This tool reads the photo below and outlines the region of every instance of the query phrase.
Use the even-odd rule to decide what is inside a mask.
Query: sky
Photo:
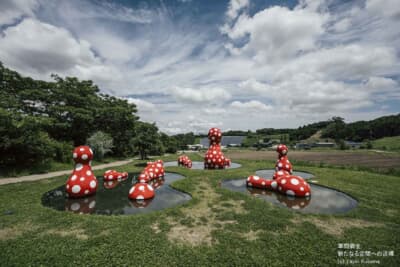
[[[52,72],[62,76],[74,76],[95,81],[102,92],[123,98],[137,105],[140,120],[156,123],[160,130],[169,134],[189,132],[206,133],[210,127],[218,127],[224,130],[253,130],[263,128],[294,128],[340,115],[348,122],[371,119],[400,112],[400,6],[398,0],[303,0],[299,1],[259,0],[175,0],[127,1],[61,0],[1,0],[0,5],[0,60],[7,67],[37,79],[50,80]]]

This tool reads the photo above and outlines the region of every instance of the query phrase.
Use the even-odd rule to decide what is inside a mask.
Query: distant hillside
[[[379,139],[373,141],[372,144],[373,148],[376,149],[388,150],[395,151],[400,151],[400,136],[395,136],[393,137],[386,137]]]

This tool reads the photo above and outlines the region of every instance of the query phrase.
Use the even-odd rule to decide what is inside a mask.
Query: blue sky
[[[400,112],[400,6],[397,0],[361,0],[349,1],[319,0],[289,1],[248,0],[214,1],[209,0],[129,1],[6,0],[0,2],[0,59],[4,65],[35,78],[49,80],[52,73],[94,80],[104,92],[123,98],[137,105],[142,120],[156,123],[162,131],[172,134],[191,131],[204,133],[211,127],[219,127],[223,130],[295,127],[341,115],[348,121],[365,120]]]

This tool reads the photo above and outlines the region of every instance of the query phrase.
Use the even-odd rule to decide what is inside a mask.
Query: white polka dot
[[[75,165],[75,170],[80,171],[83,167],[84,166],[80,163],[79,163]]]
[[[91,176],[92,174],[92,173],[89,169],[86,173],[87,176]]]
[[[300,187],[300,191],[304,191],[304,188],[302,187]]]
[[[90,210],[91,209],[95,207],[96,203],[97,202],[93,200],[89,205]]]
[[[282,179],[281,182],[281,184],[286,184],[286,179]]]
[[[250,181],[250,177],[249,178],[248,176],[247,181]]]
[[[67,183],[66,188],[66,189],[70,189],[68,188],[70,187]]]
[[[291,184],[296,185],[300,184],[299,183],[298,179],[294,178],[293,178],[290,180]]]
[[[265,182],[264,181],[261,183],[264,187],[265,186]]]
[[[73,158],[77,158],[77,153],[73,153]]]
[[[305,196],[309,196],[310,194],[308,191],[305,195]]]
[[[80,204],[78,202],[74,202],[71,206],[72,207],[70,207],[72,211],[78,211],[80,208]]]
[[[83,152],[84,150],[84,148],[80,148],[80,151]]]
[[[91,148],[89,148],[90,153],[93,155],[93,152]]]
[[[288,196],[295,196],[295,192],[291,190],[287,190],[286,193]]]
[[[284,149],[283,151],[282,149],[282,154],[286,154],[287,152],[288,151]]]
[[[139,187],[138,189],[141,191],[144,191],[144,186],[142,185],[140,186]]]
[[[277,183],[278,182],[274,181],[271,183],[271,187],[274,189],[276,189],[277,185]]]
[[[110,175],[109,174],[108,179],[113,179],[113,175]]]
[[[278,167],[282,167],[284,165],[282,163],[278,163]]]
[[[85,177],[81,177],[80,180],[80,181],[84,181],[85,179]]]
[[[147,185],[148,190],[153,191],[154,190],[152,186],[151,185]],[[157,185],[158,185],[158,184],[157,183]]]
[[[135,186],[134,186],[130,189],[129,194],[133,194],[131,193],[135,190]]]
[[[93,180],[94,181],[91,181],[89,185],[90,185],[91,188],[95,188],[97,184],[97,182]]]
[[[253,176],[253,179],[256,180],[256,181],[260,179],[258,176]]]
[[[87,160],[88,159],[88,155],[86,154],[84,154],[80,157],[84,160]]]
[[[289,165],[286,164],[285,166],[288,170],[289,169]]]
[[[144,196],[140,195],[139,195],[135,198],[138,200],[143,200],[144,198]]]
[[[76,194],[80,192],[81,188],[79,185],[74,185],[72,188],[72,193],[75,193]]]
[[[78,176],[74,175],[71,177],[71,181],[74,181],[78,178],[76,177]]]

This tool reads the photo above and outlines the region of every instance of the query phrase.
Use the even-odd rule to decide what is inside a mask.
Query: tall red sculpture
[[[211,128],[208,133],[209,144],[210,144],[209,148],[205,155],[204,162],[204,168],[207,169],[222,169],[226,167],[226,166],[230,166],[231,162],[230,159],[226,158],[223,154],[221,150],[221,145],[220,145],[222,137],[222,133],[220,129],[216,128]]]
[[[75,166],[73,171],[66,183],[66,188],[67,196],[71,198],[77,198],[95,194],[97,189],[98,184],[97,180],[92,171],[91,165],[91,161],[93,158],[93,153],[89,146],[79,146],[74,149],[73,154],[73,159],[75,162]]]

